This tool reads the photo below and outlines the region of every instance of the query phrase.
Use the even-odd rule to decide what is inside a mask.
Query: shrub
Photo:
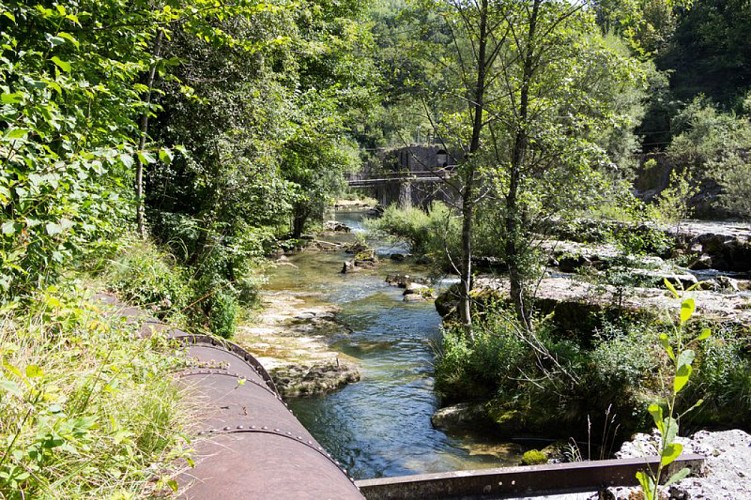
[[[503,383],[513,383],[510,379],[518,374],[519,367],[527,362],[526,347],[519,337],[515,335],[513,322],[508,315],[491,311],[479,322],[474,332],[474,341],[470,341],[460,325],[450,325],[444,329],[443,341],[437,357],[436,366],[436,390],[447,400],[462,400],[491,396]]]
[[[125,301],[148,309],[160,319],[179,322],[185,319],[185,310],[191,302],[192,291],[182,268],[174,263],[170,255],[161,251],[149,241],[132,238],[126,242],[103,274],[103,278],[107,285]]]
[[[548,460],[546,454],[540,450],[532,449],[524,453],[521,460],[521,465],[532,465],[545,464]]]
[[[180,366],[181,360],[171,354],[173,349],[159,332],[147,339],[137,337],[133,326],[101,314],[96,305],[85,300],[77,289],[50,289],[36,295],[34,309],[24,313],[6,308],[0,311],[0,343],[3,347],[0,379],[3,395],[0,401],[0,498],[98,498],[148,496],[164,486],[177,487],[169,475],[175,459],[184,456],[181,425],[185,418],[179,395],[168,374]]]
[[[416,254],[428,254],[440,259],[448,250],[456,255],[455,245],[458,249],[459,220],[452,214],[447,206],[439,202],[434,202],[428,212],[413,207],[402,209],[395,206],[388,207],[380,218],[367,221],[367,228],[382,232],[404,240],[409,244],[412,252]]]

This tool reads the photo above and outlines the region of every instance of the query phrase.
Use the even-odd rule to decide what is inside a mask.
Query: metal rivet
[[[256,429],[256,426],[255,425],[251,425],[250,428],[251,429]]]
[[[263,426],[262,429],[264,430],[268,430],[268,427],[267,426]]]
[[[302,437],[301,436],[297,436],[298,441],[299,440],[302,440]]]
[[[237,429],[243,429],[244,427],[243,425],[239,425],[238,424]]]
[[[290,436],[292,435],[292,433],[288,431],[286,434]]]
[[[232,428],[229,426],[225,426],[224,429],[226,431],[228,431]]]
[[[205,433],[202,431],[200,431],[196,434],[199,436],[203,435]]]
[[[216,432],[216,429],[210,429],[209,432],[212,433]]]
[[[280,429],[276,428],[275,427],[274,432],[281,432]]]

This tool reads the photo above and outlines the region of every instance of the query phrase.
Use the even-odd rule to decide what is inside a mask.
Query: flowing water
[[[358,360],[362,379],[333,393],[318,397],[292,399],[289,403],[295,414],[311,432],[348,470],[357,479],[500,466],[518,463],[521,450],[517,445],[465,435],[449,435],[432,427],[430,419],[440,403],[433,391],[433,348],[440,340],[440,319],[432,303],[404,303],[400,290],[384,282],[387,273],[417,274],[426,272],[412,265],[395,263],[384,257],[376,270],[344,275],[338,273],[346,257],[343,252],[304,252],[291,258],[296,267],[282,266],[272,274],[266,293],[277,291],[314,292],[310,300],[334,303],[342,309],[338,317],[350,331],[333,338],[333,348]],[[337,219],[360,232],[360,214],[337,213]],[[381,242],[374,242],[379,254],[404,253],[404,246],[389,246]]]

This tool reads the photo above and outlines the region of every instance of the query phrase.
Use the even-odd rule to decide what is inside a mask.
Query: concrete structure
[[[401,207],[414,206],[428,207],[434,200],[449,201],[455,198],[450,180],[452,172],[457,164],[455,157],[451,155],[440,145],[413,145],[401,148],[379,150],[376,155],[376,159],[365,165],[362,171],[347,180],[351,187],[364,189],[384,207],[396,203]]]

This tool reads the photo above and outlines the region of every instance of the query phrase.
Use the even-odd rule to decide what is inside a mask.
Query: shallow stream
[[[311,294],[309,300],[336,304],[342,309],[337,318],[348,328],[345,332],[331,334],[332,348],[357,359],[363,379],[328,395],[290,400],[289,406],[308,429],[356,479],[512,465],[518,464],[521,450],[517,444],[499,442],[468,435],[449,435],[432,427],[430,419],[440,403],[433,391],[433,348],[440,340],[440,319],[432,303],[404,303],[401,290],[384,282],[388,273],[424,274],[426,270],[407,264],[393,262],[385,256],[406,250],[380,242],[371,242],[382,257],[378,269],[345,275],[339,273],[346,256],[343,252],[304,252],[291,258],[293,266],[281,266],[272,273],[265,293],[291,291]],[[361,214],[337,213],[335,218],[353,228],[355,232],[362,231]]]

